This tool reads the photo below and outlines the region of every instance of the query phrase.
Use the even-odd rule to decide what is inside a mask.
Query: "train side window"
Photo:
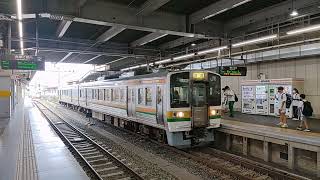
[[[162,101],[162,95],[161,88],[159,87],[157,87],[157,104],[160,104]]]
[[[114,93],[113,95],[114,90],[112,89],[110,89],[110,100],[113,101],[114,101]]]
[[[140,88],[138,90],[138,104],[143,104],[143,90],[144,89]]]
[[[114,101],[119,102],[119,89],[114,89]]]
[[[99,94],[99,90],[97,89],[95,89],[94,99],[98,100]]]
[[[99,92],[98,99],[100,100],[104,100],[104,89],[99,89],[98,92]]]
[[[125,102],[125,89],[120,89],[120,102]]]
[[[145,94],[146,100],[146,106],[152,106],[152,92],[151,88],[145,88],[146,96]]]
[[[105,100],[108,101],[109,101],[110,94],[109,96],[110,89],[109,91],[109,89],[105,89]]]

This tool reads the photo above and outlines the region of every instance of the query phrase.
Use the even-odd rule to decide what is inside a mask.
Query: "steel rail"
[[[76,152],[76,155],[81,158],[81,159],[89,169],[94,176],[94,178],[101,180],[109,179],[110,178],[106,178],[102,175],[98,171],[92,164],[88,159],[88,157],[85,157],[83,152],[80,152],[80,147],[83,147],[84,142],[91,145],[95,148],[97,148],[97,151],[93,153],[101,152],[97,155],[94,157],[102,155],[100,154],[102,154],[106,156],[107,157],[101,157],[101,158],[112,161],[112,162],[117,165],[115,166],[122,169],[126,174],[123,175],[129,174],[128,175],[130,176],[126,178],[117,178],[120,179],[128,179],[143,180],[144,178],[140,175],[138,174],[132,169],[126,165],[119,159],[109,152],[104,148],[89,137],[83,133],[76,127],[62,119],[62,118],[47,107],[40,102],[37,102],[33,104],[35,104],[46,119],[53,128],[68,146],[71,147],[74,152]],[[70,133],[70,130],[69,132],[67,131],[63,132],[63,128],[59,128],[58,125],[60,125],[62,124],[69,128],[76,134],[73,135],[78,135],[84,139],[86,141],[81,141],[81,144],[76,144],[78,143],[73,142],[67,137],[66,133]],[[42,111],[46,110],[53,114],[59,121],[55,124],[49,116]],[[46,109],[40,109],[39,104],[44,108]],[[85,146],[88,147],[90,146]]]

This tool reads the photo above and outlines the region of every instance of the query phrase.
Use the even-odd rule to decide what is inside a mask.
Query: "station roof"
[[[287,29],[301,26],[306,22],[311,23],[319,21],[320,9],[320,0],[194,0],[70,0],[23,0],[23,28],[25,52],[29,54],[34,54],[36,49],[36,29],[38,28],[39,56],[45,56],[46,61],[71,63],[102,64],[109,64],[112,70],[116,70],[158,60],[164,57],[172,57],[181,52],[194,51],[227,43],[232,38],[245,39],[253,33],[253,37],[275,31],[274,25],[282,25]],[[14,18],[16,11],[15,0],[1,0],[0,5],[0,33],[7,34],[8,22],[12,27],[12,48],[19,50],[19,43],[17,23]],[[288,15],[294,9],[298,10],[302,16],[293,18]],[[266,43],[259,46],[267,46],[271,45]],[[12,22],[6,19],[12,17]]]

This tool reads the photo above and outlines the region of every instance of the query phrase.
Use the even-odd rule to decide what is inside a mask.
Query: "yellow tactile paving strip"
[[[38,179],[36,160],[33,142],[32,133],[29,119],[28,119],[25,114],[24,120],[24,124],[20,141],[18,154],[16,174],[15,180],[38,180],[39,178]]]

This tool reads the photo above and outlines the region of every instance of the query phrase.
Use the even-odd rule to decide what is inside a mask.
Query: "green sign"
[[[226,66],[224,67],[219,67],[218,69],[218,73],[222,76],[246,76],[247,72],[247,67],[239,67],[231,66],[233,67]]]
[[[26,61],[20,60],[1,60],[1,68],[7,70],[11,69],[16,70],[38,70],[42,71],[45,70],[45,62],[43,61],[30,61],[24,60]]]

